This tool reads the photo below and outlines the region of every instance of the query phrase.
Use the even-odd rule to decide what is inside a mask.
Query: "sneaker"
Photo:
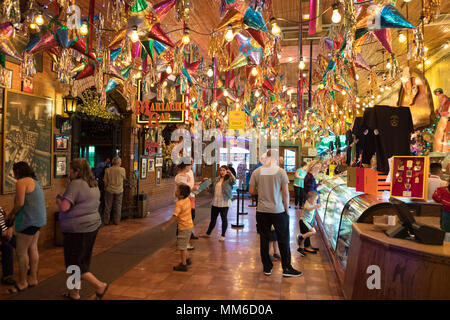
[[[1,283],[5,285],[9,285],[11,286],[16,284],[16,281],[11,277],[6,277],[1,279]]]
[[[311,248],[304,248],[304,251],[312,254],[317,254],[317,251],[316,251]]]
[[[277,253],[276,252],[273,256],[277,259],[279,259],[277,260],[281,259],[281,256]]]
[[[307,256],[306,255],[305,250],[304,252],[304,248],[300,248],[300,246],[297,250],[298,253],[303,257]]]
[[[264,273],[266,276],[270,276],[272,272],[272,269],[268,270],[264,270]]]
[[[298,234],[297,237],[297,243],[299,246],[304,239],[302,235],[300,234]]]
[[[283,271],[283,276],[286,277],[299,277],[303,275],[302,272],[299,271],[294,269],[295,268],[291,267],[286,269]]]
[[[173,270],[176,271],[180,271],[187,272],[188,270],[188,269],[187,265],[184,265],[180,263],[179,265],[173,267]]]
[[[187,248],[187,250],[194,250],[195,249],[190,243]]]
[[[187,257],[186,262],[189,267],[192,263],[192,260],[189,258],[188,259]]]
[[[224,242],[225,241],[225,237],[223,236],[222,235],[219,239],[219,241]]]

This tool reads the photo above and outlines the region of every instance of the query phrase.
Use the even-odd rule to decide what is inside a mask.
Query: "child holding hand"
[[[299,247],[297,250],[302,257],[306,256],[306,252],[316,254],[318,250],[317,248],[312,248],[310,245],[310,237],[316,233],[316,230],[311,226],[314,220],[315,210],[321,207],[321,205],[317,203],[317,193],[313,191],[309,191],[307,195],[307,199],[305,202],[304,207],[302,212],[302,216],[299,221],[300,233],[297,238]],[[309,246],[305,249],[305,241]]]
[[[191,265],[192,261],[187,256],[187,249],[191,235],[194,225],[192,220],[191,209],[191,202],[189,198],[191,191],[189,186],[183,184],[179,185],[175,194],[178,200],[176,203],[174,211],[172,218],[165,223],[162,227],[162,230],[165,231],[173,222],[177,221],[178,228],[177,243],[177,248],[180,252],[181,261],[179,265],[172,267],[176,271],[188,271],[188,265]]]

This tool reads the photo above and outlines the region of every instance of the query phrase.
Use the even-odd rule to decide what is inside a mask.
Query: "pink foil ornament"
[[[147,36],[152,39],[156,40],[166,45],[171,47],[175,47],[175,45],[172,41],[166,34],[159,23],[156,23],[149,32]]]
[[[383,46],[388,52],[392,54],[392,41],[390,29],[384,28],[386,29],[383,29],[377,30],[373,32],[374,35],[377,39]]]
[[[33,54],[59,46],[58,42],[52,34],[51,32],[46,32],[48,33],[43,34],[40,39],[33,48],[28,51],[29,54]]]
[[[174,6],[176,4],[176,0],[166,0],[164,1],[163,1],[154,5],[153,8],[154,10],[157,14],[160,20],[163,20]]]

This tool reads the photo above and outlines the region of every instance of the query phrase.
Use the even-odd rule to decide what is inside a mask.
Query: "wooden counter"
[[[443,246],[425,245],[415,241],[390,238],[381,230],[372,224],[354,223],[345,276],[343,291],[346,299],[450,299],[450,243],[445,241]],[[367,286],[367,280],[373,272],[367,273],[367,268],[372,265],[380,266],[381,273],[381,288],[369,290]],[[417,222],[423,222],[419,218]]]

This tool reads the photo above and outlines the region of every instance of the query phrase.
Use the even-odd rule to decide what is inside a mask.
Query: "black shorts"
[[[89,272],[90,263],[92,255],[93,247],[97,236],[98,230],[86,233],[63,233],[64,255],[65,262],[66,268],[72,265],[75,265],[79,267],[82,274]]]
[[[24,231],[18,232],[20,233],[28,235],[35,235],[40,229],[40,227],[38,227],[30,226],[23,230]]]
[[[308,225],[306,224],[305,223],[303,219],[300,219],[299,222],[300,233],[303,234],[304,234],[310,231],[310,229]]]

